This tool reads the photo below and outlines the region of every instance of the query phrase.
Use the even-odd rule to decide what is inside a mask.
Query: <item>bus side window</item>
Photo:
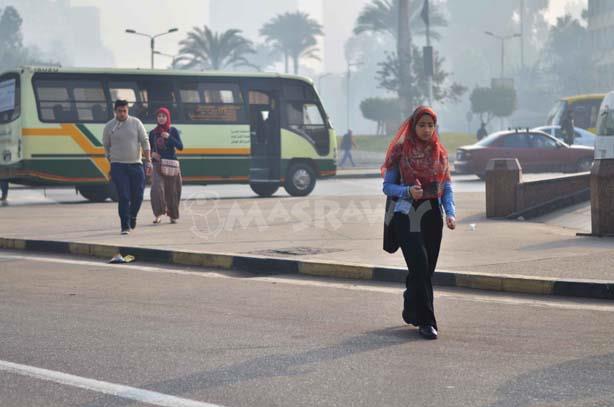
[[[209,82],[204,80],[181,83],[179,92],[185,121],[189,122],[206,123],[245,123],[247,117],[239,85],[237,83],[215,82]]]
[[[141,118],[143,111],[141,103],[137,101],[137,96],[138,90],[136,82],[131,81],[121,82],[110,81],[109,84],[109,92],[111,96],[111,107],[118,100],[125,100],[128,102],[129,110],[129,114],[134,117]]]
[[[141,109],[139,118],[143,121],[149,123],[157,123],[156,113],[159,108],[166,107],[170,112],[172,117],[177,117],[177,98],[175,94],[174,85],[171,78],[160,77],[155,79],[143,79],[138,81],[139,95],[143,103]]]

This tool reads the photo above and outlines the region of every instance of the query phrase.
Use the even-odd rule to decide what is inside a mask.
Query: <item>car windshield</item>
[[[499,133],[493,133],[486,137],[476,143],[475,144],[475,145],[482,146],[489,146],[493,144],[495,140],[497,140],[499,137]]]

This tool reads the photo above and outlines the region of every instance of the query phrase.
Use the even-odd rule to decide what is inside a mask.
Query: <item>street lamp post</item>
[[[176,65],[177,59],[175,55],[173,55],[157,51],[153,50],[155,51],[153,52],[155,55],[159,55],[171,58],[172,62],[171,61],[171,66],[174,70],[176,68],[175,63]]]
[[[346,118],[347,130],[351,129],[350,124],[350,118],[351,100],[350,95],[351,95],[350,91],[351,69],[351,67],[356,66],[360,66],[365,64],[361,62],[357,62],[353,63],[348,61],[347,64],[347,73],[346,78],[347,76],[346,92],[347,90],[346,99],[346,104],[347,102],[346,111]]]
[[[495,34],[489,31],[485,31],[485,34],[493,37],[501,41],[501,78],[504,78],[504,71],[505,45],[505,41],[514,38],[521,37],[522,35],[518,33],[510,35],[506,35],[504,36]]]
[[[150,40],[151,58],[151,69],[154,69],[154,65],[155,43],[155,38],[168,34],[173,33],[178,31],[178,29],[176,28],[172,28],[167,31],[166,32],[154,35],[151,35],[138,32],[132,29],[126,29],[125,32],[131,34],[143,36],[148,37]]]
[[[332,75],[332,73],[328,72],[330,73],[325,73],[318,76],[318,91],[321,95],[322,91],[321,82],[323,78],[327,77]]]

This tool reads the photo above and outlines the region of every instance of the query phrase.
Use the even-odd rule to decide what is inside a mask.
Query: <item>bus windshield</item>
[[[19,104],[19,78],[17,75],[10,74],[0,77],[0,123],[8,123],[17,119],[20,113]]]
[[[567,103],[567,102],[563,100],[558,100],[555,104],[551,110],[548,114],[548,117],[546,123],[548,125],[555,125],[559,124],[563,113],[566,107]]]

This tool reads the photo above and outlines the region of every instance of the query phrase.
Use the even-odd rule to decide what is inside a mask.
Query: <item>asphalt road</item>
[[[441,335],[439,341],[423,341],[413,328],[403,325],[400,319],[401,290],[397,285],[320,280],[310,278],[260,277],[138,265],[113,266],[94,261],[0,252],[0,406],[15,406],[229,406],[536,406],[614,406],[614,303],[519,296],[514,297],[456,290],[436,290],[436,303]]]
[[[19,187],[9,190],[9,205],[48,204],[88,202],[85,198],[75,192],[75,188],[28,188]],[[330,179],[318,181],[312,195],[321,197],[340,196],[372,196],[381,194],[382,180],[378,178],[364,178],[360,179]],[[252,198],[256,196],[247,185],[210,185],[206,186],[184,186],[182,195],[184,199],[192,199],[216,197],[225,198]],[[485,188],[484,182],[472,175],[460,175],[454,177],[455,190],[459,192],[484,192]],[[284,189],[280,188],[274,196],[279,197],[288,196]],[[145,193],[145,200],[149,200],[149,187]],[[530,179],[538,176],[530,174],[524,177]]]

